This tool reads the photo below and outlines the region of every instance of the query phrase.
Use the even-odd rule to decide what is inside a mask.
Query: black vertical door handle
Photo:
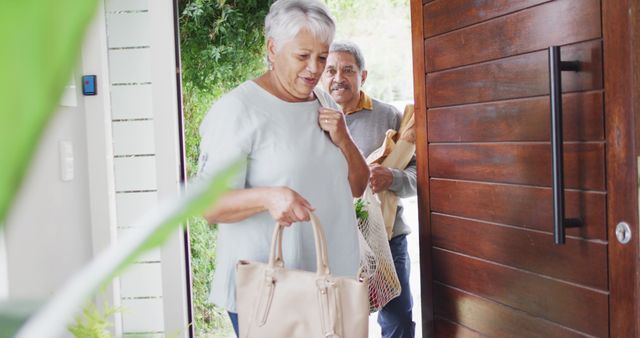
[[[563,153],[562,100],[562,88],[561,71],[579,71],[580,65],[578,61],[571,61],[565,62],[561,61],[560,46],[551,46],[548,53],[549,63],[550,95],[550,107],[552,166],[553,217],[554,231],[554,240],[555,244],[565,244],[565,227],[578,227],[582,225],[581,219],[565,219],[564,187],[563,166]]]

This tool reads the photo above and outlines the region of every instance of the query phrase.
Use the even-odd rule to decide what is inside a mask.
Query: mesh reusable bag
[[[372,192],[368,186],[362,197],[356,200],[356,211],[358,218],[361,275],[367,278],[369,283],[369,304],[370,312],[375,312],[383,307],[391,300],[399,295],[401,291],[400,283],[395,268],[390,250],[380,204],[376,196]]]
[[[374,312],[382,308],[391,300],[400,294],[401,288],[391,254],[388,241],[390,238],[385,227],[385,220],[382,213],[381,202],[368,186],[360,200],[363,202],[358,217],[361,276],[367,278],[369,283],[369,299],[370,311]],[[322,107],[333,107],[327,104],[322,90],[316,87],[313,92]],[[379,156],[372,154],[375,159],[381,161],[387,156],[389,152],[381,152]],[[367,159],[369,165],[375,161]],[[387,136],[392,137],[396,132],[392,135]]]
[[[365,276],[369,278],[369,293],[370,311],[374,312],[380,309],[391,300],[400,294],[401,288],[395,268],[388,243],[392,235],[397,207],[397,197],[392,191],[382,191],[374,195],[369,186],[361,198],[361,212],[356,212],[360,216],[366,213],[366,217],[358,217],[358,226],[361,234],[360,239],[360,256],[361,268]],[[391,129],[386,132],[384,143],[367,157],[367,164],[377,163],[389,168],[405,168],[415,153],[415,135],[414,108],[411,104],[406,106],[398,131]]]

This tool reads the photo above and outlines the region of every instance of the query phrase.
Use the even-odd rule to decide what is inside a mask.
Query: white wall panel
[[[154,126],[153,121],[148,120],[146,121],[125,121],[113,122],[113,143],[114,153],[116,156],[123,155],[140,155],[155,154],[154,136]]]
[[[134,191],[155,190],[157,186],[156,177],[155,159],[152,155],[145,157],[139,157],[117,158],[114,159],[115,174],[115,181],[116,191]]]
[[[148,0],[106,0],[106,8],[107,12],[128,11],[133,11],[148,10]]]
[[[113,136],[117,218],[118,226],[116,230],[119,240],[143,230],[132,226],[137,218],[156,205],[158,197],[174,197],[179,194],[180,140],[178,101],[175,71],[176,67],[174,39],[174,10],[172,1],[124,0],[105,0],[106,5],[109,53]],[[153,250],[137,260],[148,264],[136,264],[121,277],[122,305],[128,309],[122,314],[124,337],[165,337],[189,337],[187,310],[186,275],[184,241],[177,236],[173,236],[164,246]]]
[[[42,134],[27,173],[5,221],[5,240],[7,256],[7,270],[10,299],[46,299],[92,258],[93,252],[91,221],[90,195],[88,187],[89,177],[88,145],[85,118],[84,107],[62,107],[54,114]],[[61,182],[59,172],[60,162],[59,145],[60,140],[72,141],[74,152],[74,180]]]
[[[150,27],[149,23],[148,12],[133,12],[131,13],[122,13],[108,14],[109,25],[108,26],[108,44],[109,48],[137,47],[144,46],[150,46]]]
[[[120,277],[121,287],[121,296],[124,298],[139,297],[158,297],[162,296],[162,284],[161,263],[146,263],[144,264],[134,264],[127,268],[126,272]]]
[[[112,119],[116,120],[123,119],[129,119],[152,118],[152,87],[148,84],[142,85],[131,85],[111,86]]]
[[[163,306],[162,299],[160,298],[150,299],[122,299],[122,306],[124,307],[123,318],[123,328],[124,332],[134,332],[138,333],[143,332],[162,332],[164,329]]]
[[[150,69],[151,53],[151,48],[141,48],[139,49],[129,49],[109,50],[110,69],[110,78],[112,84],[121,83],[147,83],[151,82],[151,73]]]
[[[140,257],[134,261],[139,263],[144,262],[144,263],[159,262],[161,261],[161,253],[160,248],[156,248],[146,252]],[[140,231],[140,228],[118,228],[118,235],[119,241],[129,236],[131,236]]]
[[[157,205],[157,192],[137,192],[135,193],[120,193],[116,195],[117,215],[117,222],[120,227],[132,226],[134,222],[140,218],[143,214]]]

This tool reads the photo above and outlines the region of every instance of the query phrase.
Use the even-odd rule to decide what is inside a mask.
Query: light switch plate
[[[67,140],[63,140],[59,142],[59,151],[60,173],[60,177],[62,181],[72,181],[74,178],[74,156],[73,145],[71,141]]]

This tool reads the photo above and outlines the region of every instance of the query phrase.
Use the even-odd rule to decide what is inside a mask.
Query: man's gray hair
[[[337,52],[342,52],[351,54],[355,59],[357,65],[360,71],[366,70],[365,60],[362,52],[358,45],[350,41],[336,41],[331,45],[330,49],[330,53]]]
[[[315,37],[330,45],[335,36],[336,24],[328,9],[324,3],[318,0],[279,0],[271,5],[270,10],[265,19],[265,34],[267,39],[272,38],[277,45],[280,43],[285,42],[295,37],[301,30],[305,29],[312,33]]]

